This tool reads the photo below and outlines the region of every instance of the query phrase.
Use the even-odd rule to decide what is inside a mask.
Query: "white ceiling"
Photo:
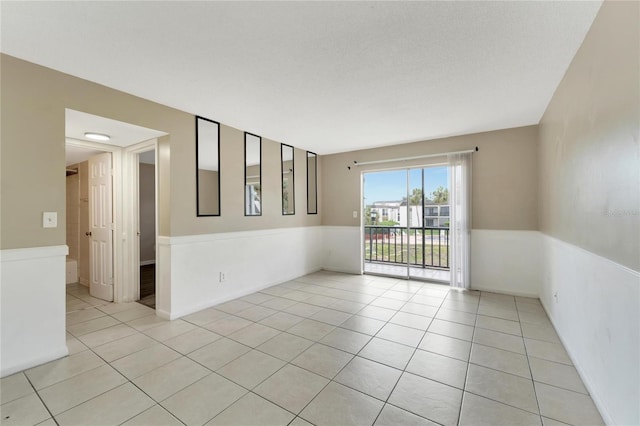
[[[91,132],[109,135],[111,140],[99,142],[103,144],[125,147],[141,142],[166,135],[166,132],[159,131],[86,113],[69,109],[65,110],[65,137],[79,140],[92,141],[91,139],[85,137],[85,132]]]
[[[65,148],[66,148],[66,167],[74,164],[78,164],[88,160],[92,156],[102,153],[102,151],[95,149],[83,147],[67,144]]]
[[[2,52],[245,130],[322,154],[538,123],[541,116],[600,7],[601,2],[546,1],[474,2],[149,2],[0,2]]]

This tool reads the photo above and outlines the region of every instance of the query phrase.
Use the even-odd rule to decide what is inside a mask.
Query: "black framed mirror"
[[[295,184],[294,177],[295,173],[294,160],[294,149],[292,145],[281,144],[281,154],[282,198],[282,215],[295,215]]]
[[[197,216],[220,216],[221,209],[220,206],[220,123],[202,117],[196,116],[196,156]]]
[[[245,142],[244,146],[245,162],[244,168],[245,174],[245,216],[262,216],[262,210],[261,172],[261,153],[262,141],[260,136],[245,132]]]
[[[307,151],[307,214],[317,214],[317,154]]]

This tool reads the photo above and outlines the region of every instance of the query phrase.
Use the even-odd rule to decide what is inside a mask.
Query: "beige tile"
[[[207,423],[208,426],[219,426],[226,425],[230,426],[239,425],[288,425],[295,416],[289,412],[252,393],[248,393],[218,415],[214,419]]]
[[[414,348],[408,347],[408,346],[385,340],[376,338],[374,338],[360,351],[359,356],[399,369],[404,369],[414,352]]]
[[[522,331],[525,338],[547,341],[548,342],[562,344],[555,330],[552,325],[539,324],[525,323],[521,323]]]
[[[182,319],[195,325],[202,326],[206,324],[210,323],[223,318],[230,315],[224,312],[219,311],[214,308],[208,308],[203,310],[202,310],[184,317]]]
[[[178,319],[159,326],[144,331],[144,335],[145,334],[154,339],[162,342],[185,333],[196,329],[196,326],[192,324],[182,320]]]
[[[462,396],[462,391],[458,389],[424,378],[408,373],[403,374],[391,395],[388,402],[401,408],[443,425],[457,425]]]
[[[543,426],[566,426],[569,424],[562,422],[558,422],[560,421],[555,420],[542,416],[542,422]]]
[[[139,414],[154,405],[153,401],[141,391],[130,383],[126,383],[118,387],[100,395],[57,416],[56,419],[61,426],[74,425],[82,426],[87,425],[104,425],[119,424]]]
[[[319,342],[332,347],[351,353],[356,354],[368,343],[372,336],[341,328],[336,328],[320,340]]]
[[[332,382],[301,412],[300,416],[310,422],[318,426],[327,425],[342,425],[365,424],[369,425],[374,422],[384,403],[371,397],[336,383]]]
[[[438,425],[424,418],[389,404],[386,404],[373,426],[397,426],[401,425],[406,426],[434,426]]]
[[[188,425],[203,425],[248,392],[245,389],[214,373],[213,373],[175,394],[163,402],[162,406],[184,423]]]
[[[89,333],[78,337],[81,342],[90,348],[96,347],[112,341],[120,339],[124,337],[138,333],[136,330],[125,324],[120,323],[117,325]]]
[[[453,322],[434,319],[428,329],[429,332],[459,339],[464,340],[471,341],[472,339],[474,328],[466,325]]]
[[[34,393],[34,390],[28,381],[24,373],[20,372],[0,379],[0,404],[4,404],[30,394]]]
[[[296,301],[279,297],[271,297],[273,298],[260,304],[262,306],[276,310],[281,310],[296,304]]]
[[[378,297],[369,304],[371,305],[381,307],[389,309],[396,310],[400,309],[406,302],[405,300],[398,300],[390,298],[382,297]]]
[[[290,364],[285,366],[259,385],[252,391],[282,407],[294,413],[299,413],[329,382],[329,380],[313,373]]]
[[[219,339],[223,337],[222,336],[202,328],[198,327],[193,330],[167,340],[162,343],[183,354],[187,354]]]
[[[291,314],[307,318],[315,314],[324,308],[320,307],[304,303],[297,303],[282,310]]]
[[[522,337],[481,328],[476,328],[473,338],[473,342],[479,344],[522,354],[526,354],[523,338]]]
[[[439,307],[441,306],[443,302],[443,298],[438,297],[434,297],[422,294],[419,294],[414,296],[409,300],[413,303],[418,303],[426,305],[435,307]]]
[[[254,323],[237,331],[229,335],[228,337],[247,346],[255,348],[270,339],[281,333],[281,331],[266,326],[258,323]]]
[[[512,309],[505,309],[505,308],[492,305],[483,305],[481,301],[478,311],[478,314],[481,315],[498,318],[514,321],[519,321],[518,314],[515,308],[515,304]]]
[[[273,356],[286,361],[290,361],[296,357],[314,343],[314,342],[301,337],[286,333],[281,333],[256,348],[259,350]]]
[[[35,389],[41,389],[79,374],[105,364],[106,363],[91,351],[85,351],[24,371]]]
[[[106,361],[108,362],[112,362],[118,359],[156,344],[155,341],[147,336],[140,333],[136,333],[129,336],[92,348],[92,350]]]
[[[315,344],[294,359],[291,363],[325,377],[332,379],[354,356],[350,354],[321,344]]]
[[[231,315],[230,315],[221,319],[205,325],[203,327],[220,335],[227,336],[243,328],[253,324],[251,321]]]
[[[67,331],[76,337],[78,337],[89,333],[116,325],[120,324],[119,321],[109,316],[103,316],[101,317],[67,326]]]
[[[546,313],[540,302],[534,303],[521,302],[517,299],[516,303],[519,314],[521,312],[526,312],[541,315],[546,315]]]
[[[137,416],[122,424],[122,426],[180,426],[184,425],[180,421],[159,405],[155,405]]]
[[[400,376],[402,371],[367,359],[355,356],[342,370],[333,380],[337,382],[379,399],[386,400],[391,393]]]
[[[112,314],[112,318],[113,317],[120,321],[125,322],[133,320],[139,318],[151,315],[156,315],[156,310],[143,305],[137,304],[140,306],[125,311],[119,312]]]
[[[463,389],[467,370],[467,363],[462,361],[438,354],[421,350],[417,350],[407,366],[405,371],[458,388]]]
[[[293,326],[304,320],[304,318],[291,314],[284,312],[279,312],[260,321],[259,323],[267,326],[273,328],[283,331],[287,330]]]
[[[261,293],[254,293],[240,298],[240,300],[258,305],[273,299],[275,297]]]
[[[426,331],[432,320],[432,318],[422,316],[405,312],[398,312],[390,319],[390,323],[391,323],[424,331]]]
[[[397,324],[387,323],[376,335],[376,337],[415,347],[419,344],[425,332],[414,328],[405,327]]]
[[[577,425],[605,425],[591,398],[587,395],[566,390],[536,382],[535,387],[541,413],[544,416],[570,424]]]
[[[471,342],[466,341],[438,334],[427,332],[424,337],[419,346],[419,348],[427,351],[436,353],[464,361],[468,361],[470,356]]]
[[[398,312],[394,309],[389,309],[377,306],[372,305],[368,305],[358,312],[357,314],[364,317],[373,318],[382,321],[388,321]]]
[[[477,315],[472,313],[441,308],[437,313],[435,317],[437,319],[449,321],[463,324],[471,326],[475,326]]]
[[[334,326],[338,326],[351,317],[352,315],[344,312],[326,308],[309,317],[314,320],[326,323]]]
[[[478,301],[456,300],[446,300],[442,303],[441,308],[466,312],[476,314],[478,310]]]
[[[125,383],[127,380],[115,370],[111,367],[107,365],[103,365],[41,390],[39,392],[41,398],[53,415],[59,414],[71,408]]]
[[[89,348],[85,345],[79,340],[69,333],[66,333],[66,343],[68,350],[68,355],[72,355],[86,350]]]
[[[545,312],[532,312],[520,311],[519,316],[520,322],[525,323],[529,323],[542,325],[551,326],[551,324]]]
[[[465,392],[463,399],[462,408],[459,422],[460,426],[511,426],[515,425],[522,426],[541,426],[541,421],[540,416],[532,413],[479,396]]]
[[[286,293],[282,295],[282,297],[293,300],[299,301],[303,301],[311,297],[311,294],[306,292],[294,290],[291,291]]]
[[[385,322],[378,320],[357,315],[354,315],[346,321],[340,325],[340,327],[352,330],[358,332],[370,335],[375,335],[385,324]]]
[[[567,353],[562,345],[553,343],[530,339],[524,338],[527,351],[528,357],[534,357],[569,365],[573,365]]]
[[[22,397],[1,405],[0,407],[2,422],[2,426],[15,426],[34,425],[44,421],[51,417],[46,409],[37,395],[34,393]]]
[[[221,367],[237,358],[250,350],[250,348],[227,338],[221,338],[189,354],[188,357],[212,370],[216,370]]]
[[[252,389],[268,377],[284,366],[285,362],[279,359],[255,350],[251,350],[233,361],[218,369],[217,373],[238,384],[248,389]]]
[[[538,408],[532,380],[471,364],[470,363],[465,390],[472,393],[515,407],[537,414]]]
[[[212,372],[193,361],[185,357],[181,357],[132,380],[132,382],[153,399],[159,402],[165,399],[202,378]]]
[[[168,323],[169,321],[161,318],[157,316],[151,316],[147,316],[130,321],[127,322],[127,326],[128,325],[139,331],[144,331],[149,329],[155,327]]]
[[[128,302],[126,303],[109,303],[105,305],[97,307],[98,309],[104,312],[109,315],[110,315],[132,309],[136,309],[141,305],[136,302]]]
[[[527,378],[531,378],[527,357],[525,355],[473,343],[470,360],[471,363]]]
[[[242,318],[252,321],[256,322],[268,317],[274,314],[279,311],[263,306],[256,305],[236,313],[235,315]]]
[[[39,426],[58,426],[54,420],[52,419],[54,418],[50,418],[36,425]]]
[[[306,300],[305,299],[305,303],[312,304],[312,305],[326,307],[326,308],[330,307],[335,303],[339,301],[340,300],[335,298],[319,295],[316,294]]]
[[[288,333],[297,335],[304,338],[315,341],[319,340],[330,332],[336,328],[329,324],[309,319],[306,319],[292,327],[287,330]]]
[[[588,392],[574,367],[569,365],[554,362],[532,357],[529,361],[534,381],[540,382],[562,388],[581,393],[588,394]]]
[[[228,302],[217,305],[214,307],[218,310],[231,314],[247,309],[253,306],[253,304],[236,299]]]
[[[487,329],[504,333],[520,336],[522,336],[522,334],[519,322],[486,316],[478,315],[476,323],[476,327],[481,328]]]
[[[432,318],[437,314],[439,308],[435,307],[416,303],[408,302],[400,309],[400,311]]]
[[[354,314],[356,313],[366,306],[366,304],[349,300],[341,300],[331,305],[332,309]]]
[[[161,344],[156,344],[140,351],[131,354],[121,358],[110,364],[128,378],[133,379],[164,365],[182,356],[180,354]]]
[[[105,313],[95,308],[90,308],[68,313],[66,316],[66,326],[68,327],[80,323],[106,316]]]

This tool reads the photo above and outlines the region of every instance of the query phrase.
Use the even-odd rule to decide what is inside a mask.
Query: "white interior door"
[[[113,231],[112,188],[112,168],[111,153],[104,153],[89,158],[89,200],[90,228],[89,232],[90,240],[90,294],[94,297],[113,302]]]

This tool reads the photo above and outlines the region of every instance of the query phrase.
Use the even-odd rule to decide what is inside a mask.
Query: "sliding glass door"
[[[363,239],[364,249],[363,270],[367,273],[445,282],[449,282],[449,230],[448,169],[445,165],[420,168],[411,168],[388,171],[363,173],[363,194],[364,198],[363,227]]]

